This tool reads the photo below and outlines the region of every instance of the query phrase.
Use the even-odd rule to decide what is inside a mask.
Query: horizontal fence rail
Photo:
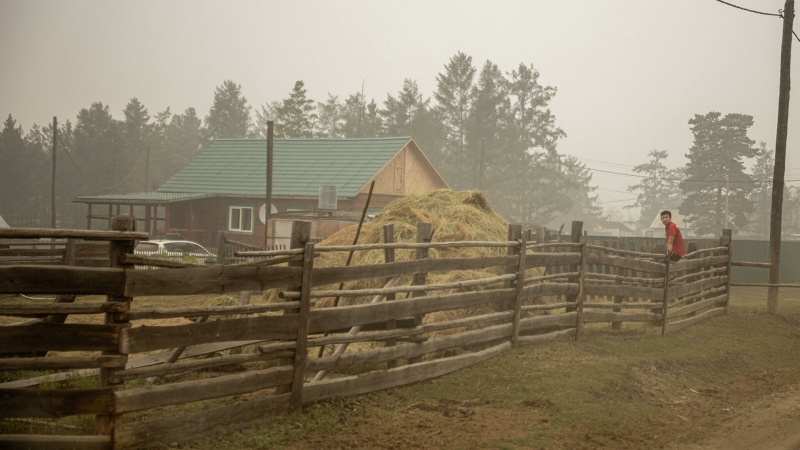
[[[121,219],[113,226],[124,231],[92,232],[90,239],[105,240],[106,268],[11,265],[0,268],[0,294],[56,294],[53,303],[14,301],[0,303],[0,315],[28,320],[0,327],[0,371],[51,371],[44,375],[0,383],[1,416],[6,419],[23,418],[55,419],[75,415],[96,415],[96,435],[72,436],[37,434],[0,435],[0,447],[68,447],[118,449],[166,445],[248,425],[269,415],[323,399],[367,393],[434,378],[488,360],[516,346],[555,340],[588,338],[609,328],[642,334],[668,334],[726,312],[729,298],[732,244],[727,236],[708,249],[692,249],[677,263],[665,261],[663,249],[637,247],[629,240],[596,241],[580,233],[582,224],[576,221],[567,242],[554,242],[541,231],[534,236],[515,224],[509,227],[508,240],[497,242],[430,242],[432,226],[419,224],[417,243],[394,243],[392,229],[384,229],[385,243],[325,247],[309,242],[310,223],[295,222],[291,249],[254,249],[221,236],[217,264],[197,264],[172,254],[175,260],[132,252],[140,236]],[[238,293],[240,305],[170,305],[172,296]],[[383,253],[383,262],[352,266],[331,264],[328,254],[351,251]],[[470,249],[472,257],[431,257],[430,249]],[[137,296],[164,296],[157,306],[135,308]],[[72,239],[87,238],[85,233],[49,230],[44,236]],[[265,291],[276,303],[249,303],[252,291]],[[96,376],[97,388],[74,388],[70,382]],[[106,295],[105,301],[75,301],[75,295]],[[395,250],[408,250],[413,259],[395,261]],[[7,233],[17,239],[37,237],[34,231]],[[60,255],[48,249],[39,256]],[[176,405],[198,405],[183,411]]]

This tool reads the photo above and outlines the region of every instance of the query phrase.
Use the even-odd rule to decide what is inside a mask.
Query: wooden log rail
[[[84,448],[132,448],[161,445],[201,437],[225,428],[238,428],[275,412],[334,397],[361,394],[430,379],[490,359],[515,346],[562,339],[577,339],[604,324],[644,323],[658,326],[643,329],[644,334],[668,334],[725,312],[728,300],[730,253],[728,245],[691,253],[692,257],[668,266],[655,260],[661,256],[631,250],[621,241],[615,249],[582,242],[527,244],[525,235],[521,239],[498,242],[383,244],[321,247],[310,244],[290,250],[238,252],[237,256],[275,258],[228,266],[199,267],[183,265],[177,270],[88,269],[44,266],[0,267],[0,293],[55,293],[106,294],[112,298],[151,295],[186,295],[289,288],[282,303],[229,306],[130,309],[127,302],[34,305],[16,303],[0,304],[0,315],[31,317],[59,314],[105,314],[112,319],[104,325],[41,323],[16,327],[0,327],[0,353],[48,351],[110,352],[91,356],[24,357],[0,360],[0,370],[79,370],[85,374],[104,371],[104,384],[94,389],[42,389],[0,385],[1,417],[62,417],[75,414],[95,414],[102,418],[106,435],[76,437],[12,435],[0,436],[0,446],[76,446]],[[333,251],[455,248],[460,247],[509,248],[509,255],[472,258],[428,258],[353,267],[312,267],[317,253]],[[458,282],[336,291],[311,288],[369,279],[398,280],[405,276],[457,270],[479,270],[497,267],[503,275]],[[251,399],[192,413],[133,422],[117,420],[122,414],[259,392]],[[175,379],[171,377],[233,364],[247,365],[260,362],[258,368],[205,379]],[[314,299],[337,296],[348,297],[377,295],[375,303],[311,309]],[[181,317],[212,319],[183,325],[129,326],[130,321]],[[467,317],[415,324],[410,319],[447,311],[466,311]],[[122,389],[124,381],[168,376],[163,384]],[[357,372],[366,368],[371,372],[309,382],[313,375],[327,371]],[[254,344],[257,353],[225,354],[199,359],[195,357]],[[308,349],[334,344],[343,351],[311,358]],[[150,263],[128,255],[118,255],[117,264]],[[560,267],[562,273],[530,275],[530,269]],[[292,259],[292,268],[267,265],[283,258]],[[348,343],[373,343],[361,349],[344,351]],[[385,297],[404,292],[415,295],[383,302]],[[130,354],[166,351],[127,360]],[[186,347],[178,358],[170,359],[176,347]],[[437,290],[483,289],[439,294]],[[398,327],[374,328],[375,324],[397,323]],[[129,231],[121,241],[134,241],[136,236]],[[278,388],[276,395],[261,395],[266,389]],[[63,380],[70,376],[63,372],[50,378]],[[573,234],[580,237],[580,226],[573,225]],[[677,274],[664,289],[670,272]],[[109,240],[106,231],[94,238]]]
[[[0,239],[30,239],[53,238],[57,239],[70,238],[89,240],[123,241],[136,240],[149,240],[149,234],[144,232],[111,231],[89,230],[68,230],[41,228],[0,228]]]
[[[483,286],[516,279],[518,275],[510,274],[480,279],[431,285],[413,286],[401,286],[385,288],[349,290],[314,291],[310,294],[312,298],[337,297],[351,297],[364,296],[383,295],[410,292],[421,292],[439,290],[459,289],[468,287]],[[279,298],[291,299],[300,298],[300,292],[289,291],[279,293]]]
[[[731,265],[735,267],[744,267],[763,268],[768,269],[771,267],[771,263],[755,262],[735,261],[731,261]]]
[[[43,317],[54,314],[89,314],[112,313],[122,313],[128,311],[129,307],[129,303],[125,302],[108,302],[104,303],[83,303],[79,304],[71,303],[33,304],[10,303],[0,304],[0,316],[35,317]]]
[[[562,242],[553,242],[549,243],[540,243],[542,244],[532,243],[527,245],[527,249],[534,249],[532,250],[541,249],[554,249],[567,248],[580,249],[582,243]],[[574,250],[577,252],[578,250]]]
[[[316,246],[316,252],[323,252],[365,251],[370,250],[403,249],[429,249],[452,248],[493,248],[519,247],[521,243],[513,241],[461,241],[459,242],[448,242],[394,243],[369,244],[334,246]],[[261,256],[272,256],[298,254],[289,250],[281,251],[255,251],[237,252],[236,256],[250,257]]]
[[[638,252],[634,251],[596,245],[590,244],[586,244],[587,249],[596,250],[601,252],[632,257],[645,258],[649,260],[656,260],[663,259],[664,255],[649,253]]]

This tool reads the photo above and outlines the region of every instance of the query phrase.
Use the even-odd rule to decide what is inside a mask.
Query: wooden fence
[[[279,411],[298,410],[303,404],[336,397],[357,395],[434,378],[482,362],[516,346],[557,339],[577,339],[610,329],[647,334],[667,334],[727,311],[731,247],[727,236],[718,247],[694,251],[677,263],[668,264],[660,254],[588,244],[578,230],[568,242],[531,242],[520,226],[510,225],[507,242],[431,242],[431,225],[419,224],[417,243],[393,243],[391,230],[385,230],[386,243],[349,246],[318,246],[308,241],[310,222],[295,222],[290,250],[241,252],[239,256],[272,258],[224,266],[201,266],[182,263],[169,270],[135,270],[142,261],[131,254],[136,240],[147,239],[146,234],[133,232],[125,217],[114,222],[115,232],[98,232],[97,239],[109,240],[109,268],[89,268],[29,265],[0,266],[0,294],[106,295],[104,302],[61,304],[0,303],[0,315],[33,318],[24,325],[0,327],[0,353],[16,357],[0,358],[1,371],[48,370],[50,375],[0,383],[0,418],[49,419],[75,415],[96,415],[96,435],[0,434],[0,448],[79,448],[118,449],[166,445],[240,427]],[[134,308],[136,296],[174,296],[279,289],[282,302],[228,306]],[[326,252],[382,251],[384,263],[349,267],[314,267]],[[435,284],[428,282],[428,274],[457,271],[483,276]],[[0,237],[30,238],[53,237],[54,230],[20,230],[0,231]],[[77,389],[50,386],[78,377],[98,377],[98,387]],[[64,323],[52,317],[103,314],[103,324]],[[376,288],[338,290],[339,283],[378,279]],[[204,378],[203,371],[234,365],[248,370]],[[337,306],[319,303],[330,297],[370,299]],[[175,325],[152,325],[152,319],[192,318],[192,322]],[[487,256],[464,258],[457,252],[466,248],[482,248]],[[395,252],[412,252],[413,260],[395,261]],[[248,346],[256,352],[232,351]],[[46,380],[48,389],[37,387]]]
[[[45,241],[26,239],[0,239],[0,265],[23,265],[27,264],[42,265],[73,265],[87,267],[104,267],[108,265],[108,243],[102,241],[86,240],[72,238],[68,239],[56,239]]]

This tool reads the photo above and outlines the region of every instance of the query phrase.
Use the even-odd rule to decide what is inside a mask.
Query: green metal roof
[[[386,164],[408,143],[409,137],[358,139],[274,139],[273,196],[319,196],[319,185],[334,185],[338,187],[338,195],[342,197],[352,197]],[[159,188],[157,193],[180,193],[254,195],[263,196],[266,188],[266,139],[226,139],[215,141],[194,160]]]
[[[81,196],[72,201],[79,203],[102,203],[108,201],[112,201],[116,203],[149,203],[166,202],[174,200],[179,200],[202,196],[204,193],[175,193],[153,192],[143,192],[141,193],[115,194]]]

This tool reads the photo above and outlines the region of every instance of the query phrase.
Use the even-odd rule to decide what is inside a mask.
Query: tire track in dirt
[[[687,447],[681,444],[680,448],[690,450],[708,450],[715,449],[738,450],[766,449],[775,450],[800,450],[800,385],[796,385],[786,391],[767,395],[734,412],[734,417],[713,432],[712,436],[693,446]]]

